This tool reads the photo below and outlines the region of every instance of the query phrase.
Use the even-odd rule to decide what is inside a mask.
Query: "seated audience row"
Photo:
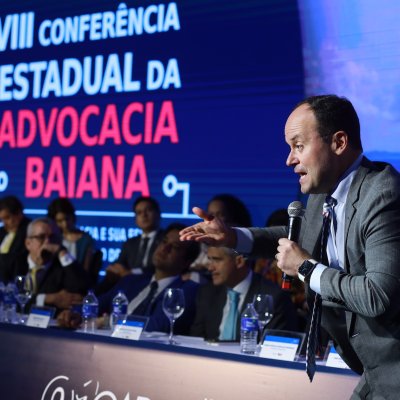
[[[8,196],[0,200],[0,217],[3,223],[0,233],[0,280],[10,281],[18,274],[30,273],[34,279],[36,290],[32,302],[38,305],[51,305],[57,308],[59,319],[60,325],[77,327],[79,321],[69,309],[73,305],[80,302],[89,288],[94,286],[100,303],[99,327],[104,320],[104,314],[110,314],[112,299],[119,290],[123,290],[129,299],[128,314],[149,316],[148,330],[169,331],[169,322],[162,310],[162,299],[166,287],[181,287],[185,292],[186,308],[184,314],[176,321],[176,333],[181,334],[190,334],[210,340],[239,340],[240,316],[247,303],[252,302],[254,295],[258,293],[270,294],[274,301],[274,316],[266,328],[275,329],[298,330],[297,316],[289,295],[270,279],[271,275],[261,268],[262,263],[251,260],[229,249],[202,246],[202,256],[198,257],[200,247],[198,243],[180,242],[178,232],[185,227],[180,224],[172,224],[164,232],[161,228],[161,211],[157,201],[150,197],[138,197],[133,204],[136,225],[143,233],[123,243],[120,255],[116,262],[106,267],[106,277],[96,285],[98,266],[93,277],[95,242],[89,235],[76,227],[75,209],[69,199],[63,198],[54,199],[48,206],[48,218],[40,218],[31,222],[24,216],[21,202],[13,196]],[[223,218],[226,223],[232,226],[251,226],[250,214],[244,204],[235,196],[223,194],[212,197],[208,205],[209,213]],[[231,307],[236,309],[233,325],[227,329],[227,316]],[[188,274],[189,267],[202,277],[193,278],[193,273]],[[142,308],[144,301],[149,307]],[[232,301],[232,291],[236,300]],[[256,272],[265,273],[263,277]]]

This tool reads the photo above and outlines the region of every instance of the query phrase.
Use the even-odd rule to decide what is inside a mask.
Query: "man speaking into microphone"
[[[276,255],[279,267],[287,275],[303,280],[309,287],[310,304],[312,304],[310,330],[308,336],[306,370],[311,381],[315,371],[315,351],[317,344],[319,325],[323,326],[333,339],[337,351],[351,368],[362,376],[350,399],[398,399],[400,387],[400,303],[398,299],[400,282],[400,175],[390,164],[370,161],[363,154],[358,116],[349,100],[333,95],[312,96],[298,104],[289,116],[285,126],[285,139],[290,149],[286,163],[298,175],[302,193],[309,194],[298,243],[288,239],[286,227],[254,228],[227,228],[219,218],[212,219],[199,207],[192,210],[205,221],[181,231],[181,240],[193,240],[235,248],[239,252],[265,257]]]

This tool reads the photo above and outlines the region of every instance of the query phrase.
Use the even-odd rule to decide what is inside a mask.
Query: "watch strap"
[[[299,268],[298,272],[298,276],[301,281],[304,282],[308,283],[312,273],[319,262],[313,259],[308,259],[303,262]]]

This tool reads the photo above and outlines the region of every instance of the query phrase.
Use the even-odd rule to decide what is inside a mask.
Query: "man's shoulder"
[[[152,277],[152,274],[143,274],[139,275],[135,274],[130,274],[125,276],[120,280],[119,285],[124,287],[129,286],[129,287],[136,286],[146,286],[150,281]]]
[[[190,303],[194,303],[200,286],[199,284],[193,281],[189,280],[180,280],[182,281],[182,285],[181,287],[184,292],[184,295],[189,306]]]
[[[137,236],[135,236],[128,239],[124,242],[123,243],[123,247],[127,247],[127,248],[131,247],[137,243],[140,242],[141,238],[141,236],[139,235]]]
[[[394,168],[392,164],[386,162],[380,161],[372,161],[366,158],[364,158],[360,166],[361,172],[364,168],[367,172],[367,177],[370,179],[374,179],[378,178],[381,179],[384,177],[388,179],[393,180],[398,182],[400,179],[400,173]]]
[[[227,292],[226,291],[225,287],[222,285],[215,285],[211,282],[207,282],[207,283],[200,285],[199,284],[198,292],[198,296],[203,299],[205,299],[211,303],[212,303],[214,299],[223,293]]]
[[[180,278],[176,280],[175,283],[176,286],[188,291],[193,290],[197,290],[200,286],[198,283],[191,280],[184,280]]]
[[[24,216],[18,228],[21,229],[26,229],[30,222],[32,222],[32,219],[28,218],[29,217]]]
[[[386,199],[386,201],[400,201],[400,174],[390,163],[375,161],[370,161],[365,159],[360,167],[358,173],[355,177],[352,184],[352,189],[358,192],[360,197],[371,202],[376,198]]]
[[[165,230],[163,229],[158,229],[156,232],[155,238],[158,239],[162,238],[164,236],[165,232]]]

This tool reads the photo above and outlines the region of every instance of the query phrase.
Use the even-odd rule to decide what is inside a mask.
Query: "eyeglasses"
[[[43,243],[47,238],[49,241],[50,242],[57,242],[58,240],[58,235],[54,234],[39,234],[37,235],[33,235],[28,237],[31,239],[35,239],[40,242]]]

